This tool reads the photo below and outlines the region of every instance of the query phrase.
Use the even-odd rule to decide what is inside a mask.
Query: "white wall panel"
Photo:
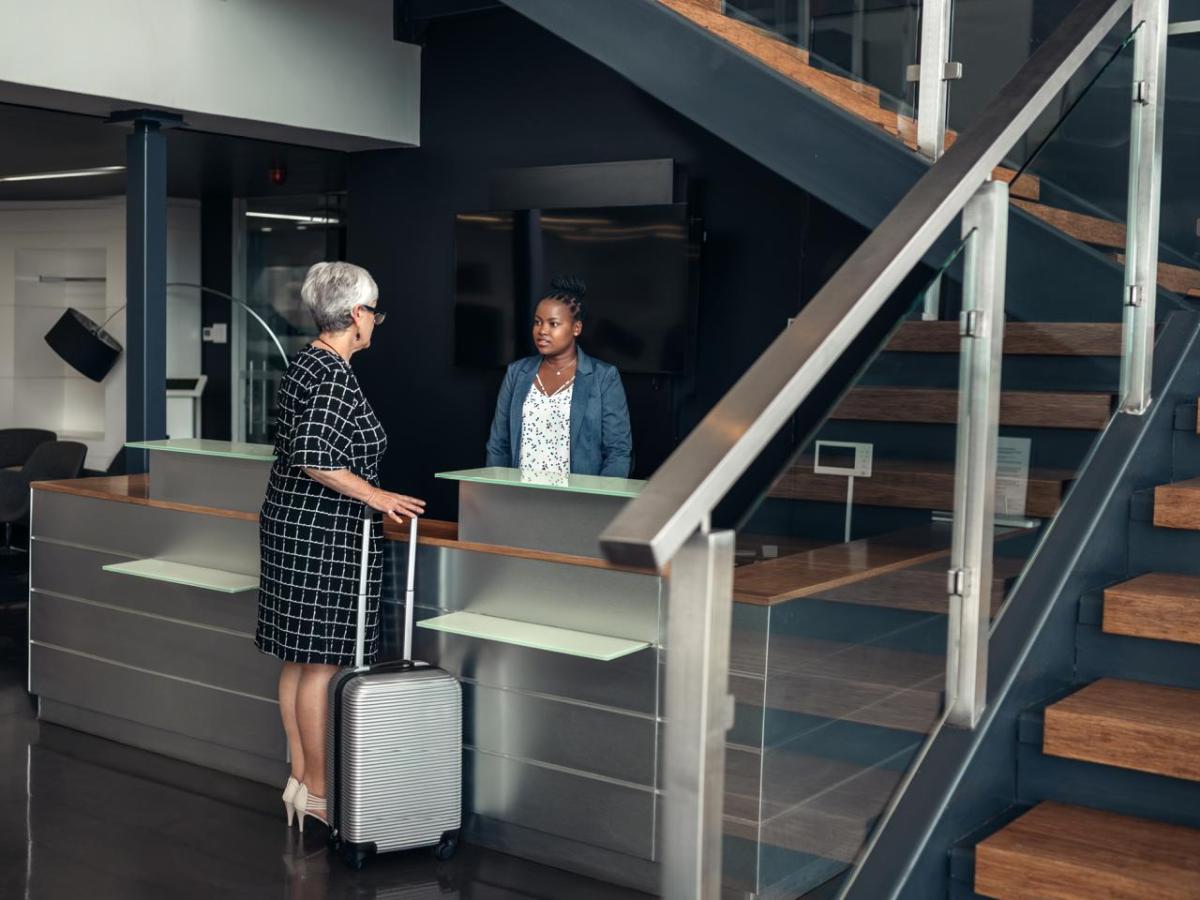
[[[67,438],[80,439],[89,446],[88,467],[104,468],[123,443],[125,428],[125,362],[123,353],[104,382],[98,385],[70,370],[46,345],[43,337],[67,306],[75,306],[99,323],[116,312],[106,329],[124,345],[126,332],[125,301],[125,198],[67,203],[0,203],[0,427],[46,427]],[[196,375],[200,368],[200,298],[197,291],[179,289],[169,294],[167,314],[167,375]],[[168,280],[198,282],[200,269],[200,207],[196,202],[171,200],[168,212]],[[103,283],[39,283],[37,275],[104,276]]]
[[[122,107],[154,107],[183,112],[191,124],[205,130],[348,150],[419,143],[420,48],[393,40],[391,0],[107,0],[0,0],[0,100],[101,115]]]

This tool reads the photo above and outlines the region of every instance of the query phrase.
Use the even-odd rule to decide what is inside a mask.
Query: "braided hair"
[[[548,299],[560,302],[567,306],[575,321],[583,322],[585,315],[585,309],[584,298],[587,292],[587,284],[580,275],[560,275],[552,278],[549,291],[543,299]]]

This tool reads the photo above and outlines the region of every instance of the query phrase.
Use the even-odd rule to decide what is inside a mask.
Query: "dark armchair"
[[[30,428],[0,428],[0,469],[4,469],[23,466],[37,446],[57,439],[57,435],[52,431]]]
[[[83,467],[87,451],[86,446],[80,443],[67,441],[50,441],[37,445],[20,470],[0,470],[0,522],[4,525],[5,543],[0,552],[11,554],[20,550],[12,545],[12,528],[14,524],[29,519],[30,483],[37,481],[67,479],[78,477]]]

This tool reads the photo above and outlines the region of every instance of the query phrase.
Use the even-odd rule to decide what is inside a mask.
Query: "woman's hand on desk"
[[[404,516],[417,517],[424,514],[425,506],[425,501],[409,496],[374,488],[372,493],[366,500],[367,505],[374,509],[383,513],[399,524],[404,524]]]
[[[383,513],[399,524],[404,524],[404,516],[417,517],[424,514],[425,501],[409,496],[386,491],[375,487],[365,480],[346,469],[329,470],[305,468],[305,473],[314,480],[329,488],[366,503],[370,508]]]

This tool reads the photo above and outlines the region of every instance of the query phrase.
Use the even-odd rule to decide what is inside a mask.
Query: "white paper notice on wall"
[[[999,437],[997,445],[995,508],[995,516],[1024,517],[1026,509],[1031,451],[1031,439],[1027,438]]]

